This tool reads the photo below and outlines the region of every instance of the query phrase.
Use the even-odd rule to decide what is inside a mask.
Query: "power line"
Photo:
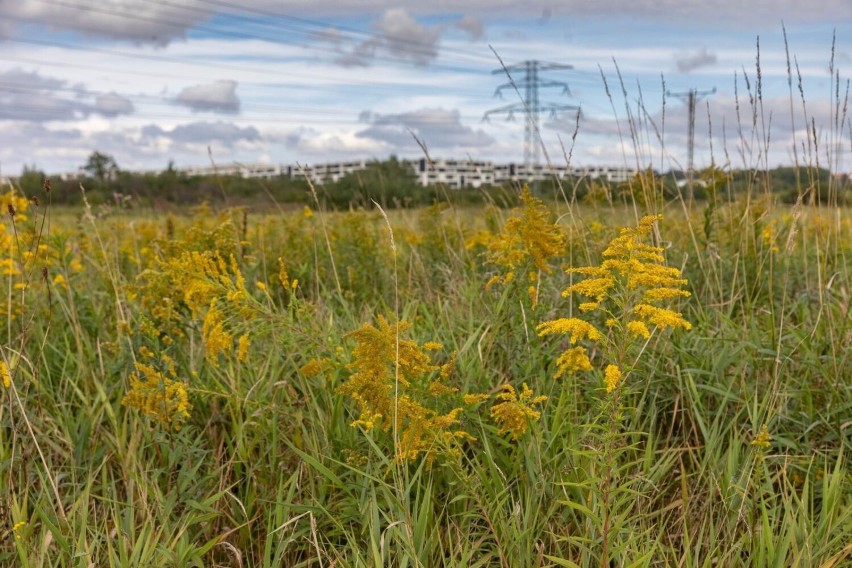
[[[521,63],[493,70],[491,74],[499,74],[506,73],[509,77],[510,81],[498,87],[495,91],[495,96],[501,96],[503,89],[512,88],[520,94],[522,88],[524,92],[522,101],[487,111],[483,116],[483,120],[487,120],[492,114],[506,114],[508,119],[513,119],[515,112],[522,112],[525,117],[524,161],[527,167],[538,165],[541,140],[539,125],[539,115],[544,112],[549,112],[551,116],[555,118],[557,112],[567,110],[580,110],[577,106],[548,102],[540,102],[539,88],[561,87],[563,94],[570,94],[569,86],[566,82],[541,79],[539,75],[541,71],[574,69],[571,65],[552,63],[547,63],[536,60],[528,60]],[[512,77],[511,72],[524,72],[524,78],[516,82]]]

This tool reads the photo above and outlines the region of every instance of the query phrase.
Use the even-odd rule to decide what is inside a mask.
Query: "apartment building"
[[[520,163],[495,164],[490,161],[445,159],[429,160],[423,158],[416,160],[403,160],[411,167],[421,186],[442,185],[452,189],[475,188],[512,182],[527,183],[546,180],[554,177],[563,178],[567,175],[605,180],[611,183],[625,183],[636,173],[635,169],[619,166],[593,166],[568,168],[563,165],[528,165]],[[367,159],[352,161],[304,165],[246,164],[238,163],[222,164],[215,167],[187,168],[180,170],[184,174],[194,176],[215,175],[232,175],[247,178],[270,178],[282,176],[292,179],[302,179],[308,176],[315,183],[333,183],[350,174],[365,170],[370,163]]]

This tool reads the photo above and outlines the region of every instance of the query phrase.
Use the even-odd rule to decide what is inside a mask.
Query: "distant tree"
[[[21,175],[18,180],[18,185],[25,195],[30,196],[39,194],[43,186],[46,176],[44,172],[40,170],[35,166],[26,166],[25,164]]]
[[[117,176],[119,169],[115,160],[111,155],[96,151],[89,156],[87,163],[81,168],[91,177],[101,184],[114,180]]]

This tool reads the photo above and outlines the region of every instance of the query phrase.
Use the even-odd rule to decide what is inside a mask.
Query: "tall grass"
[[[491,245],[522,217],[522,210],[436,206],[421,210],[336,212],[315,208],[275,215],[203,208],[179,216],[100,208],[49,216],[44,195],[39,206],[13,192],[4,197],[2,284],[7,294],[1,356],[10,380],[0,412],[0,481],[3,519],[0,564],[30,566],[808,566],[841,567],[852,561],[852,475],[850,471],[852,218],[837,198],[843,188],[812,186],[813,167],[838,160],[813,132],[802,142],[800,201],[792,207],[776,204],[766,170],[769,135],[759,82],[749,79],[733,149],[754,168],[753,182],[742,195],[733,194],[729,163],[705,170],[707,201],[666,200],[658,177],[638,175],[629,193],[578,204],[569,187],[545,202],[565,247],[542,264],[527,255],[511,266],[516,275],[508,281]],[[589,347],[595,370],[552,377],[567,340],[537,337],[536,326],[554,318],[583,316],[576,299],[559,293],[581,279],[562,268],[599,265],[607,243],[645,214],[663,214],[650,241],[663,247],[667,265],[681,269],[692,296],[674,303],[693,329],[653,331],[614,401],[604,388],[601,351]],[[394,333],[388,372],[395,409],[388,428],[358,426],[359,407],[342,389],[355,373],[355,331],[381,317],[413,324]],[[470,435],[459,443],[435,441],[413,460],[397,455],[405,429],[403,391],[425,407],[451,409],[449,398],[466,393],[484,396],[459,413],[455,428]],[[168,407],[153,405],[148,416],[123,402],[141,363],[186,386],[192,408],[178,429],[152,418]],[[437,367],[456,359],[446,384],[459,392],[440,395],[402,384],[404,343],[441,342],[428,355]],[[507,383],[548,398],[534,406],[517,438],[504,430],[490,411]],[[644,168],[645,145],[665,138],[624,96],[628,117],[622,126]],[[837,142],[847,135],[846,99],[837,99]],[[791,114],[794,110],[795,65],[791,64]],[[801,96],[801,124],[809,121]]]

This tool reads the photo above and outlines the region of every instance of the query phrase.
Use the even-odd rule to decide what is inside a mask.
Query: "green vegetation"
[[[506,208],[445,203],[385,212],[333,201],[331,188],[293,191],[302,209],[260,215],[218,203],[171,213],[115,205],[52,211],[59,190],[38,191],[39,206],[16,192],[2,196],[0,285],[6,292],[2,324],[0,466],[3,519],[0,566],[106,566],[843,566],[852,561],[852,479],[850,466],[852,218],[848,209],[806,200],[788,207],[762,182],[738,190],[736,176],[719,174],[700,202],[673,201],[660,178],[638,177],[629,197],[573,200],[570,186],[551,200],[504,189]],[[414,187],[380,186],[378,171],[362,185],[349,182],[354,204],[391,203]],[[240,179],[209,190],[237,202]],[[171,171],[152,178],[166,185],[190,183]],[[121,173],[115,187],[133,194]]]

